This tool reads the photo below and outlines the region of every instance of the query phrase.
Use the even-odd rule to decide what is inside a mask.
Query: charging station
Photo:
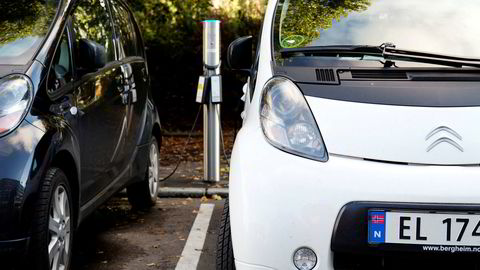
[[[220,119],[220,105],[222,101],[222,80],[220,72],[220,20],[207,20],[203,22],[203,53],[204,75],[200,76],[197,91],[196,102],[203,104],[204,116],[204,180],[210,182],[220,182],[220,130],[221,126]]]

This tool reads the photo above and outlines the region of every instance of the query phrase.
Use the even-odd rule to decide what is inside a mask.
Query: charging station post
[[[197,103],[203,103],[204,111],[204,181],[215,182],[220,181],[220,104],[222,101],[222,94],[220,68],[220,20],[207,20],[203,22],[203,52],[204,76],[200,77],[197,93]]]

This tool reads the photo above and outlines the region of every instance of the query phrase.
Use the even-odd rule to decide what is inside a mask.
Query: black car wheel
[[[29,269],[47,270],[69,270],[72,252],[73,233],[74,231],[73,226],[74,222],[70,187],[66,176],[63,171],[57,168],[51,168],[47,172],[40,189],[33,219],[33,230],[31,247],[31,251],[33,262]]]
[[[127,192],[129,200],[133,207],[141,209],[148,208],[154,205],[157,199],[159,186],[159,149],[157,141],[155,137],[152,137],[149,149],[149,155],[148,168],[144,180],[140,182],[131,185],[127,188]]]
[[[230,224],[229,203],[227,198],[224,205],[224,210],[222,215],[221,226],[219,232],[217,243],[216,270],[235,270],[235,266],[233,250],[232,242]]]

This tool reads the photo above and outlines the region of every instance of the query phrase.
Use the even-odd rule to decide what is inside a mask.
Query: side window
[[[111,7],[114,24],[116,27],[116,33],[119,40],[119,56],[121,59],[127,57],[134,56],[138,56],[137,40],[136,35],[136,30],[132,22],[132,17],[130,13],[126,7],[120,2],[116,0],[111,0]]]
[[[74,11],[73,26],[75,34],[75,48],[77,48],[80,40],[86,40],[97,43],[105,48],[106,60],[107,63],[115,60],[115,48],[113,42],[113,28],[111,19],[107,7],[106,0],[81,0]],[[76,59],[81,59],[82,55],[76,55]],[[75,53],[79,53],[77,49]]]
[[[51,66],[48,77],[48,94],[54,94],[62,87],[73,80],[73,70],[71,54],[68,37],[67,29],[63,34],[60,42],[55,53]]]

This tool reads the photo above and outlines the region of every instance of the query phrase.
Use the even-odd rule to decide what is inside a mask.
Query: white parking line
[[[199,211],[190,232],[186,243],[180,258],[176,266],[175,270],[191,270],[196,269],[201,255],[205,240],[210,221],[215,205],[213,204],[201,204]]]

